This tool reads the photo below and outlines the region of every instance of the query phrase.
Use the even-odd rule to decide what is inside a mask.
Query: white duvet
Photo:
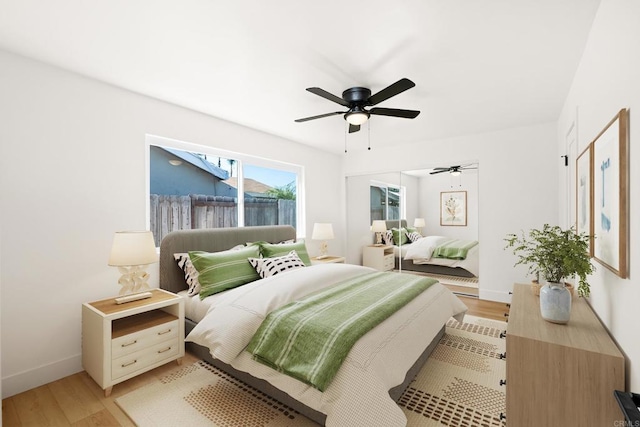
[[[269,312],[281,306],[350,277],[373,271],[366,267],[344,264],[324,264],[299,269],[257,281],[229,291],[211,305],[207,314],[185,339],[209,348],[213,357],[269,382],[304,404],[327,415],[326,426],[405,426],[406,419],[402,411],[388,394],[388,390],[403,382],[407,372],[451,315],[461,320],[467,308],[457,297],[438,282],[361,338],[354,346],[329,387],[323,392],[257,362],[244,350],[263,320]]]

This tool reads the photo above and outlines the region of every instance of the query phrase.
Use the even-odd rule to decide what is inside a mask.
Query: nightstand
[[[114,298],[82,304],[82,364],[87,372],[105,392],[105,397],[109,396],[114,385],[174,360],[180,364],[184,355],[184,302],[182,297],[161,289],[152,289],[152,297],[117,305]]]
[[[311,258],[311,261],[312,265],[331,263],[345,263],[345,259],[344,257],[334,256],[326,256],[326,257],[319,259],[316,257]]]
[[[393,246],[383,245],[368,245],[363,248],[363,265],[369,267],[382,271],[393,270],[395,263]]]

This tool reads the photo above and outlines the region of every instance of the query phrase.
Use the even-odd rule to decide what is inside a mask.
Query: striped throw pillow
[[[277,257],[289,254],[294,249],[298,256],[306,266],[311,266],[311,261],[308,254],[304,240],[300,240],[290,244],[282,244],[260,243],[261,253],[264,258],[268,258]]]
[[[190,251],[189,254],[191,261],[199,273],[198,279],[201,285],[201,289],[199,294],[201,299],[214,294],[252,282],[261,278],[249,262],[248,258],[259,256],[259,246],[250,246],[239,250],[230,250],[212,253],[199,251]]]

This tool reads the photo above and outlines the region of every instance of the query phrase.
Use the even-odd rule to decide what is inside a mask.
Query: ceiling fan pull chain
[[[345,120],[345,124],[344,141],[345,153],[347,153],[347,129],[349,126],[349,122],[348,124]]]
[[[370,128],[370,123],[372,122],[368,121],[368,148],[369,152],[371,149],[370,138],[370,133],[371,135],[370,131],[371,130]]]

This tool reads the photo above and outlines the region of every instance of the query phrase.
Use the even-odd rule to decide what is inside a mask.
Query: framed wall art
[[[453,191],[451,192],[441,192],[440,211],[440,226],[467,226],[467,191]]]
[[[583,152],[578,157],[576,161],[576,187],[575,191],[576,209],[576,233],[580,234],[585,233],[592,237],[589,242],[589,254],[593,257],[593,223],[592,219],[593,213],[593,158],[592,151],[593,145],[589,144]]]
[[[593,209],[593,229],[594,233],[593,250],[594,258],[601,264],[622,278],[627,278],[628,234],[628,125],[628,110],[622,108],[593,141]]]

